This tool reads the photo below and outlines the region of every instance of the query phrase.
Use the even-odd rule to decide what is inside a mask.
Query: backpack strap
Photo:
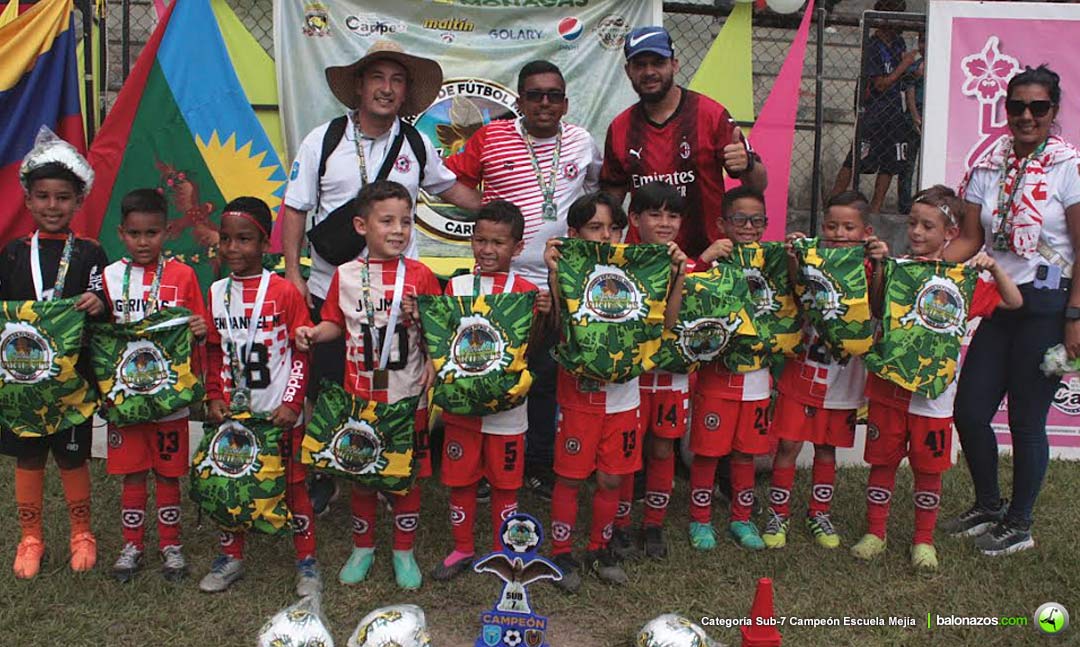
[[[325,174],[328,158],[336,148],[344,135],[348,123],[348,119],[346,115],[339,115],[330,122],[323,138],[318,169],[318,177],[319,181],[317,185],[316,196],[316,213],[321,205],[321,183],[322,179]]]
[[[427,149],[419,131],[412,125],[402,120],[400,122],[400,128],[415,156],[419,165],[419,171],[418,186],[422,188],[425,177],[425,171],[427,159]]]

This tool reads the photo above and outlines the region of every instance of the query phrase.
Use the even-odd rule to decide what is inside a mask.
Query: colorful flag
[[[286,177],[279,160],[243,91],[229,57],[208,0],[187,0],[172,3],[140,55],[115,104],[94,141],[89,156],[97,177],[77,227],[82,232],[112,231],[119,223],[119,202],[133,188],[158,188],[168,200],[172,230],[165,252],[194,267],[204,287],[216,277],[221,263],[217,256],[219,217],[226,202],[243,194],[262,198],[273,208],[279,201]],[[111,257],[123,256],[124,250],[115,235],[102,236],[102,243]]]
[[[724,362],[728,369],[735,372],[747,372],[760,369],[795,353],[801,338],[801,326],[787,267],[787,253],[782,242],[769,242],[734,246],[732,253],[719,262],[741,268],[752,304],[750,310],[758,337],[739,337],[730,344],[724,354]]]
[[[932,399],[942,395],[955,379],[962,340],[966,332],[968,315],[978,274],[974,269],[961,265],[937,261],[918,261],[907,259],[887,259],[885,266],[885,299],[882,336],[864,358],[868,370],[905,389]]]
[[[796,296],[808,321],[821,336],[822,342],[836,359],[864,355],[872,345],[874,336],[874,324],[869,305],[867,273],[865,263],[865,251],[862,245],[834,247],[821,247],[817,238],[805,238],[795,241],[794,245],[799,261],[799,270],[795,290]]]
[[[23,190],[19,181],[19,169],[22,159],[32,148],[41,126],[46,126],[81,151],[86,151],[80,104],[80,86],[77,74],[76,41],[71,0],[43,0],[0,28],[0,196],[0,241],[8,241],[33,231],[34,225],[23,204]]]

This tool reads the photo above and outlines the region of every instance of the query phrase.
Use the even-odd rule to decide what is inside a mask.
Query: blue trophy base
[[[481,637],[476,640],[475,647],[550,647],[546,640],[547,618],[539,615],[508,612],[492,609],[481,614]]]

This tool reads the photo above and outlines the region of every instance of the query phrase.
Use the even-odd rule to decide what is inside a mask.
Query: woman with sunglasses
[[[1038,367],[1047,349],[1064,341],[1070,357],[1080,355],[1080,291],[1071,280],[1080,247],[1080,154],[1072,145],[1051,132],[1062,99],[1058,75],[1044,65],[1034,69],[1029,67],[1009,81],[1005,104],[1010,135],[1002,138],[974,164],[961,184],[960,193],[967,203],[960,236],[946,249],[946,259],[962,262],[984,248],[1020,287],[1025,304],[1018,310],[999,312],[979,325],[968,351],[959,382],[954,408],[955,423],[974,485],[976,502],[969,510],[939,525],[953,536],[975,537],[976,547],[989,556],[1003,555],[1034,547],[1031,530],[1033,508],[1047,469],[1049,453],[1046,429],[1047,414],[1060,380],[1046,377]],[[1007,393],[1014,468],[1012,502],[1001,498],[998,483],[998,445],[990,422]]]

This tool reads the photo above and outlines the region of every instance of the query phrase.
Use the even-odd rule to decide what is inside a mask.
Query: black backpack
[[[308,232],[308,238],[317,253],[328,262],[336,266],[355,259],[365,247],[364,238],[357,233],[353,226],[353,219],[356,214],[354,197],[332,211],[327,217]],[[385,180],[391,171],[401,149],[403,140],[407,139],[419,165],[419,185],[423,185],[427,155],[427,151],[420,134],[413,125],[400,121],[399,133],[392,141],[375,181]],[[323,137],[318,173],[319,185],[317,191],[316,212],[321,205],[321,182],[326,171],[327,159],[336,148],[344,135],[349,120],[342,114],[331,121]]]

